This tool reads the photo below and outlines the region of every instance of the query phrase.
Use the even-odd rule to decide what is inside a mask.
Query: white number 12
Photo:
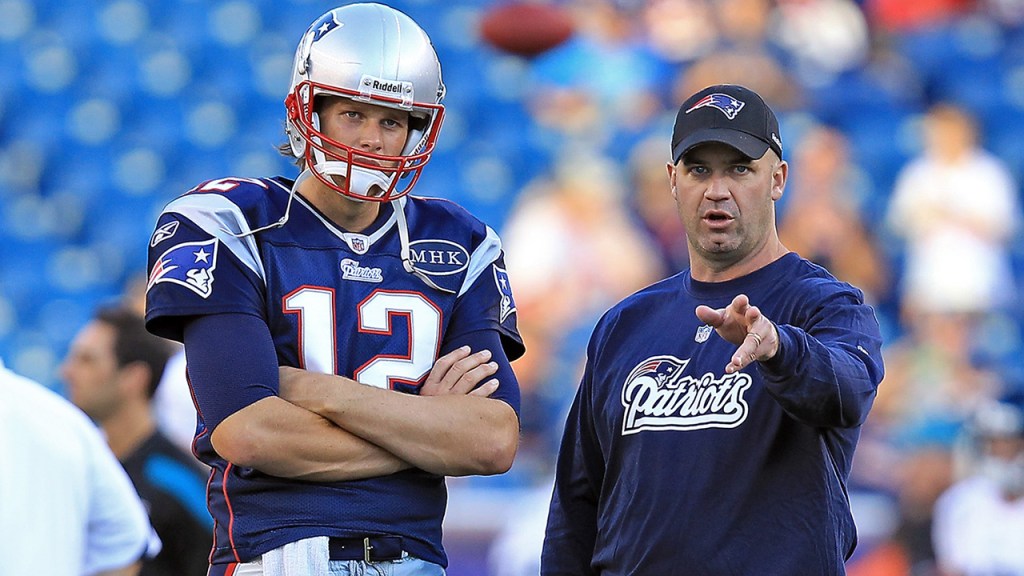
[[[359,332],[388,335],[393,333],[391,323],[395,316],[406,316],[409,327],[409,345],[407,355],[377,355],[355,371],[354,378],[361,383],[388,389],[393,380],[416,382],[431,369],[439,349],[441,322],[441,311],[420,293],[377,290],[359,304],[357,310]],[[283,297],[284,312],[299,314],[299,349],[304,369],[333,374],[337,372],[336,356],[338,347],[336,329],[334,291],[327,288],[304,286]]]

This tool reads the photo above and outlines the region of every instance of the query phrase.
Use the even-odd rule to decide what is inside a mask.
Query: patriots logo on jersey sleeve
[[[733,120],[744,106],[745,103],[729,95],[720,93],[714,93],[706,96],[689,108],[686,112],[687,114],[702,107],[711,107],[720,110],[729,120]]]
[[[498,289],[501,295],[499,317],[499,323],[503,323],[510,315],[516,312],[516,308],[507,272],[497,266],[493,266],[495,281]]]
[[[186,287],[205,299],[209,297],[212,291],[219,241],[215,238],[207,241],[182,243],[167,250],[157,259],[149,278],[147,290],[158,283],[169,282]]]

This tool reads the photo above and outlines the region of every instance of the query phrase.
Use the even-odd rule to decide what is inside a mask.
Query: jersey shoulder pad
[[[421,226],[425,229],[433,229],[442,231],[446,235],[458,237],[467,235],[471,237],[471,244],[477,244],[489,236],[495,236],[494,232],[483,222],[463,207],[455,202],[445,199],[429,197],[410,197],[406,210],[411,226]]]
[[[284,179],[228,177],[204,182],[171,202],[165,207],[163,213],[183,216],[206,230],[210,225],[218,229],[223,228],[235,233],[246,233],[278,221],[285,212],[290,192],[290,182]]]

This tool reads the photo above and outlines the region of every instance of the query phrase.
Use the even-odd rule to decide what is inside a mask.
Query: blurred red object
[[[501,4],[489,9],[484,13],[480,23],[480,35],[483,40],[501,51],[525,57],[534,57],[561,44],[570,38],[574,31],[573,22],[568,12],[554,5],[524,1]]]
[[[908,31],[932,25],[954,21],[974,8],[977,0],[867,0],[863,7],[870,22],[878,28],[889,31]]]

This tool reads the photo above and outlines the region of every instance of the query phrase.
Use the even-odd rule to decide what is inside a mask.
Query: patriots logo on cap
[[[212,294],[213,273],[215,269],[219,242],[214,238],[207,241],[182,243],[167,250],[157,260],[149,277],[147,291],[157,283],[168,282],[184,286],[205,299]]]
[[[720,110],[730,120],[734,120],[740,110],[744,107],[745,103],[727,94],[719,93],[713,93],[704,97],[689,108],[686,112],[688,114],[697,109],[704,107],[711,107]]]

